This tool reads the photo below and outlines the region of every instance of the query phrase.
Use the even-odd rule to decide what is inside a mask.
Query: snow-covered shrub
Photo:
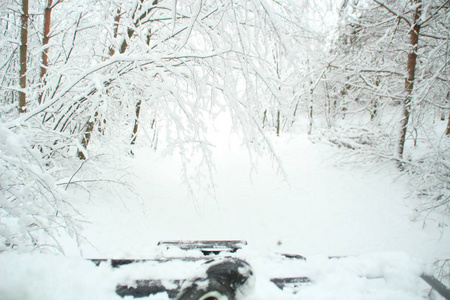
[[[394,159],[391,153],[395,141],[391,135],[375,127],[360,126],[356,126],[338,126],[328,129],[324,129],[318,132],[317,137],[322,138],[334,145],[340,148],[345,148],[353,151],[352,154],[356,154],[351,157],[351,162],[361,162],[365,163],[369,162],[377,163],[379,162]]]
[[[29,251],[37,249],[55,249],[64,251],[59,243],[61,233],[67,233],[72,236],[77,236],[77,226],[72,218],[78,214],[69,203],[63,187],[57,185],[54,177],[42,160],[42,156],[37,147],[33,148],[27,140],[27,136],[23,132],[25,128],[15,127],[14,131],[1,124],[0,129],[0,252],[9,249],[14,249],[20,251]]]
[[[423,199],[422,204],[417,210],[421,213],[437,209],[442,212],[446,213],[450,213],[450,140],[444,137],[444,138],[440,146],[432,151],[427,152],[420,157],[411,161],[411,162],[407,170],[410,175],[410,185],[416,196]]]
[[[448,225],[448,221],[444,221],[450,214],[450,139],[446,136],[429,139],[422,138],[417,146],[411,140],[406,159],[400,160],[392,153],[395,146],[395,136],[375,128],[349,125],[341,127],[334,127],[330,129],[324,129],[317,135],[310,138],[323,139],[335,146],[345,149],[341,158],[344,163],[369,164],[385,163],[399,165],[399,175],[407,176],[409,184],[409,193],[406,197],[411,201],[418,200],[415,209],[416,219],[426,220],[436,219],[437,215],[443,216],[438,218],[437,225],[443,227]]]

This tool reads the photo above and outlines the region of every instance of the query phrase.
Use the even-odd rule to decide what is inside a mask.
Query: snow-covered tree
[[[341,8],[338,35],[329,65],[326,84],[333,86],[333,102],[345,108],[344,114],[351,114],[361,120],[367,120],[357,125],[366,127],[355,131],[354,123],[351,132],[345,139],[333,139],[336,143],[377,156],[382,159],[394,159],[400,168],[411,174],[416,192],[439,200],[435,206],[448,204],[449,191],[448,162],[449,141],[446,135],[448,107],[447,96],[449,85],[448,63],[449,45],[449,29],[447,25],[450,11],[449,1],[373,1],[344,1]],[[348,130],[348,126],[341,122],[342,127]]]
[[[84,166],[99,161],[114,148],[124,157],[141,143],[181,154],[184,165],[183,175],[188,187],[191,179],[188,162],[197,163],[193,170],[207,170],[207,178],[211,178],[213,167],[210,153],[209,126],[218,115],[227,115],[250,150],[267,150],[274,155],[270,135],[280,135],[305,123],[309,134],[320,133],[322,128],[328,128],[327,136],[335,143],[380,158],[396,161],[401,168],[415,174],[427,174],[426,181],[417,188],[444,203],[448,202],[448,137],[450,132],[448,80],[449,3],[442,0],[429,1],[353,0],[323,2],[311,1],[272,1],[260,0],[228,1],[196,0],[189,2],[166,0],[99,1],[95,0],[46,0],[31,2],[27,12],[25,1],[2,3],[0,25],[5,38],[0,41],[0,68],[1,118],[4,140],[0,156],[4,170],[0,178],[3,189],[1,212],[5,217],[23,225],[24,245],[39,244],[31,228],[48,229],[50,224],[21,222],[26,215],[36,215],[61,226],[76,233],[76,226],[69,225],[75,214],[61,187],[69,188],[72,177]],[[9,208],[28,207],[28,202],[45,203],[37,213],[26,208],[20,216]],[[4,245],[14,247],[13,234],[3,233]],[[21,151],[10,151],[15,142]],[[23,183],[12,185],[10,178]],[[337,139],[330,132],[340,133]]]
[[[108,154],[101,145],[111,144],[120,145],[124,155],[152,130],[154,144],[162,134],[166,150],[179,152],[185,163],[196,153],[200,153],[199,167],[204,167],[211,172],[210,144],[207,140],[208,124],[219,114],[229,114],[237,130],[243,133],[245,143],[252,149],[271,148],[264,127],[273,128],[280,134],[283,127],[288,128],[295,121],[301,90],[297,87],[301,57],[295,48],[301,44],[303,25],[298,23],[303,5],[252,0],[241,2],[196,0],[189,3],[174,1],[116,1],[76,0],[34,2],[27,13],[17,3],[7,2],[1,22],[7,39],[2,41],[1,52],[6,59],[2,64],[2,122],[9,141],[24,140],[19,146],[25,150],[15,153],[10,151],[10,144],[2,144],[2,166],[14,173],[18,182],[44,187],[35,189],[30,197],[9,189],[2,190],[2,212],[6,218],[12,218],[24,225],[24,232],[31,227],[45,231],[51,227],[43,223],[21,222],[25,215],[34,214],[54,222],[54,215],[67,221],[73,218],[72,214],[62,212],[61,207],[71,208],[61,189],[40,178],[44,177],[54,182],[66,182],[65,188],[71,187],[70,180],[86,162],[94,164],[98,155]],[[9,208],[11,203],[39,203],[49,201],[54,206],[40,206],[42,210],[35,212],[25,209],[22,215],[15,215]],[[27,36],[21,44],[17,37],[22,25],[20,16],[29,16]],[[19,247],[5,233],[7,247]],[[33,231],[29,235],[29,243],[39,245]],[[2,184],[9,185],[9,176],[1,178]],[[190,177],[185,166],[184,175],[188,185]],[[17,45],[26,45],[23,51],[17,52]],[[40,170],[37,177],[31,176],[35,168]],[[60,226],[72,232],[76,227]],[[17,164],[15,160],[23,162],[29,169]],[[21,115],[12,107],[21,107]]]

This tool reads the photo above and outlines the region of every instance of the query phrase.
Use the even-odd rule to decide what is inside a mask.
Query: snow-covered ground
[[[203,197],[204,193],[198,192],[196,200],[187,196],[186,187],[180,178],[180,161],[174,156],[163,156],[145,149],[137,149],[132,168],[127,170],[129,178],[141,199],[134,198],[128,199],[114,190],[106,191],[103,198],[80,199],[79,208],[93,224],[85,225],[84,233],[99,252],[86,248],[85,255],[118,257],[129,256],[146,256],[155,246],[159,240],[178,239],[246,239],[250,246],[261,250],[299,253],[306,256],[319,254],[334,255],[353,255],[375,252],[400,251],[412,256],[422,258],[430,262],[450,255],[450,235],[435,226],[426,226],[421,222],[412,222],[414,204],[405,200],[406,191],[406,178],[400,177],[395,167],[370,165],[363,167],[343,163],[343,152],[322,142],[313,143],[305,136],[274,139],[276,150],[282,161],[286,179],[274,170],[274,161],[268,157],[258,157],[256,171],[252,171],[247,152],[221,146],[213,154],[216,170],[214,179],[215,185],[215,199]]]
[[[256,169],[250,163],[247,150],[234,143],[218,142],[213,152],[215,189],[199,189],[194,198],[188,196],[186,185],[180,178],[181,161],[175,156],[156,153],[144,147],[134,149],[134,157],[106,164],[101,171],[107,177],[122,176],[125,181],[130,182],[133,192],[118,184],[102,184],[88,193],[79,189],[75,190],[77,198],[76,206],[90,222],[85,224],[82,234],[91,244],[82,244],[81,251],[83,258],[148,258],[167,255],[156,246],[159,240],[233,239],[246,240],[249,245],[237,254],[247,259],[254,269],[255,280],[244,299],[424,299],[427,286],[417,277],[437,259],[450,257],[450,234],[432,222],[426,227],[422,221],[412,221],[414,204],[406,199],[406,181],[393,166],[366,165],[345,163],[344,152],[320,141],[312,143],[305,134],[271,138],[277,154],[281,161],[284,173],[275,171],[277,167],[274,160],[266,156],[256,157]],[[0,254],[0,295],[7,295],[5,299],[114,299],[114,285],[139,273],[120,274],[106,266],[96,267],[91,262],[83,261],[75,248],[67,246],[66,251],[68,258],[30,254]],[[266,280],[273,276],[300,276],[310,276],[313,282],[295,295],[283,293]],[[304,255],[309,260],[287,263],[274,259],[274,253],[294,253]],[[327,256],[347,256],[341,260],[329,260]],[[215,194],[215,198],[207,197],[208,191]],[[151,299],[166,299],[165,294]],[[162,270],[158,275],[167,276]]]

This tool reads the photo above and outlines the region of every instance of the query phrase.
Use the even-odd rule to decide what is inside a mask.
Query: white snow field
[[[167,155],[144,148],[136,148],[134,157],[119,161],[113,160],[100,171],[106,178],[126,175],[125,180],[131,183],[132,193],[119,184],[100,184],[89,193],[76,189],[76,206],[88,221],[81,233],[90,243],[81,245],[81,256],[76,248],[68,244],[65,249],[66,257],[38,254],[23,254],[3,253],[0,257],[0,299],[121,299],[115,293],[115,285],[120,282],[129,282],[147,276],[168,279],[178,276],[193,278],[205,272],[200,265],[195,268],[176,263],[168,268],[143,264],[133,269],[111,269],[106,263],[98,267],[82,258],[159,258],[180,253],[158,248],[157,243],[161,240],[225,240],[233,239],[246,240],[249,244],[234,255],[248,260],[255,274],[239,299],[393,299],[426,299],[430,288],[419,277],[422,272],[428,272],[434,260],[450,257],[450,235],[447,229],[438,226],[440,220],[413,221],[414,202],[406,200],[406,177],[401,177],[394,166],[370,164],[365,165],[346,163],[345,152],[320,141],[313,143],[304,134],[287,137],[272,137],[272,142],[284,169],[284,177],[277,169],[275,161],[267,156],[256,156],[256,170],[250,163],[247,149],[219,141],[213,151],[215,189],[200,189],[194,184],[191,189],[197,190],[195,199],[188,195],[186,185],[180,177],[181,161],[176,155]],[[312,282],[298,289],[296,294],[282,291],[268,281],[271,277],[309,276]],[[294,253],[307,257],[306,261],[282,260],[275,253]],[[167,299],[167,294],[158,294],[148,299]],[[346,256],[340,259],[329,259],[328,256]],[[215,194],[215,198],[208,197],[206,190]]]

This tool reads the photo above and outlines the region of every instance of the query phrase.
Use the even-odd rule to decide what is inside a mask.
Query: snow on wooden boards
[[[174,247],[184,250],[199,250],[205,255],[213,254],[217,254],[224,251],[233,253],[240,249],[248,243],[243,240],[181,240],[175,240],[173,241],[162,241],[158,242],[158,246],[166,246],[167,248]]]

